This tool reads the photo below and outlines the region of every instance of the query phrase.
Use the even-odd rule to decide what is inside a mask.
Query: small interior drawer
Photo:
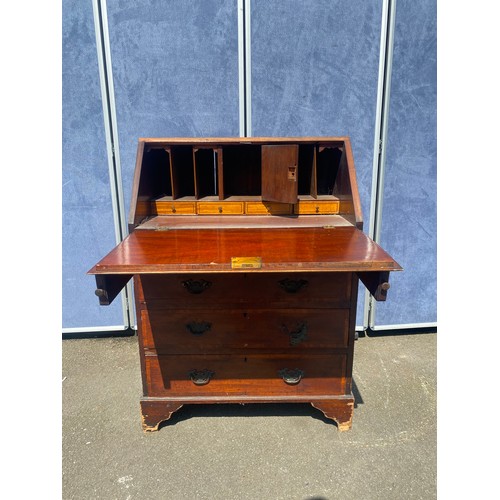
[[[253,201],[251,202],[246,202],[245,210],[246,214],[257,215],[280,215],[291,214],[293,211],[293,205],[284,203],[272,202]]]
[[[297,214],[339,214],[339,201],[309,201],[299,200],[299,202],[294,205],[294,213]]]
[[[197,203],[198,207],[197,210],[199,215],[235,215],[244,214],[244,202],[229,201],[213,202],[203,202],[201,201]]]
[[[157,215],[187,215],[196,214],[196,206],[195,202],[187,202],[165,201],[157,201],[152,201],[153,209]]]

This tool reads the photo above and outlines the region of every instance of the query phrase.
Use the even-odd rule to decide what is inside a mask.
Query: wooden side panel
[[[298,145],[264,145],[262,148],[262,199],[265,201],[274,201],[284,203],[294,203],[297,201],[298,187]]]
[[[141,173],[142,159],[144,153],[145,143],[144,141],[140,140],[138,144],[136,157],[136,161],[132,189],[132,194],[129,215],[128,221],[129,229],[130,233],[139,222],[144,217],[136,215],[138,196],[139,190],[139,182]]]
[[[145,145],[144,142],[139,142],[137,154],[136,165],[133,184],[133,192],[131,202],[131,208],[129,218],[130,231],[144,219],[152,214],[150,201],[163,196],[172,196],[172,190],[170,172],[170,154],[168,148],[151,148]]]
[[[349,138],[346,138],[338,174],[342,176],[342,184],[338,193],[348,203],[342,204],[341,202],[341,209],[344,207],[349,209],[351,211],[343,213],[353,213],[355,225],[359,229],[363,229],[363,218],[360,198],[358,188],[353,156]]]

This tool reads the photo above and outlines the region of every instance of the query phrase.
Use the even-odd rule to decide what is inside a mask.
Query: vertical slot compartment
[[[261,145],[239,145],[235,146],[227,146],[223,148],[223,188],[225,197],[236,196],[259,196],[261,192]]]
[[[154,148],[147,150],[144,154],[142,164],[142,174],[139,189],[139,199],[143,200],[148,199],[155,199],[167,196],[172,196],[172,187],[170,173],[170,154],[168,149],[162,148]]]
[[[171,146],[170,151],[170,159],[172,186],[172,193],[173,199],[177,199],[188,196],[194,197],[195,193],[194,178],[193,151],[191,146]]]
[[[320,195],[333,195],[341,158],[342,156],[342,149],[335,146],[319,146],[317,150],[316,172],[317,194]]]
[[[213,196],[217,196],[218,187],[217,158],[215,150],[211,148],[193,148],[193,156],[195,176],[195,195],[196,199]]]
[[[314,144],[300,144],[298,154],[298,196],[310,195],[314,197],[317,197],[316,180],[316,148]]]

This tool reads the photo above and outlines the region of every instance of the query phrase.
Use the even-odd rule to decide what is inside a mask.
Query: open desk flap
[[[265,228],[198,229],[155,231],[134,231],[88,272],[96,275],[97,291],[101,304],[109,304],[134,274],[159,274],[237,272],[355,272],[377,300],[384,300],[387,293],[389,272],[402,269],[388,254],[361,231],[351,226],[340,227],[306,227],[293,229]]]

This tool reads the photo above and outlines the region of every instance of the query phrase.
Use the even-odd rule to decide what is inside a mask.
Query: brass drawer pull
[[[210,380],[216,373],[207,369],[199,370],[193,369],[188,374],[192,382],[196,385],[200,386],[208,384]]]
[[[202,279],[200,280],[194,280],[190,279],[186,281],[181,282],[185,288],[186,288],[189,293],[196,294],[200,294],[207,289],[212,285],[212,282],[207,281]]]
[[[285,324],[282,324],[281,328],[283,332],[289,336],[289,342],[292,347],[299,344],[303,341],[307,339],[307,323],[303,322],[298,324],[294,330],[290,330]]]
[[[309,281],[301,279],[295,280],[287,278],[279,281],[279,285],[288,293],[296,293],[303,288],[307,286],[308,282]]]
[[[284,380],[284,382],[290,385],[295,385],[299,383],[304,375],[304,371],[297,369],[291,369],[285,368],[278,371],[278,375]]]
[[[193,321],[185,325],[187,329],[191,334],[199,336],[208,331],[211,329],[211,323],[202,321],[203,322],[199,322]]]

